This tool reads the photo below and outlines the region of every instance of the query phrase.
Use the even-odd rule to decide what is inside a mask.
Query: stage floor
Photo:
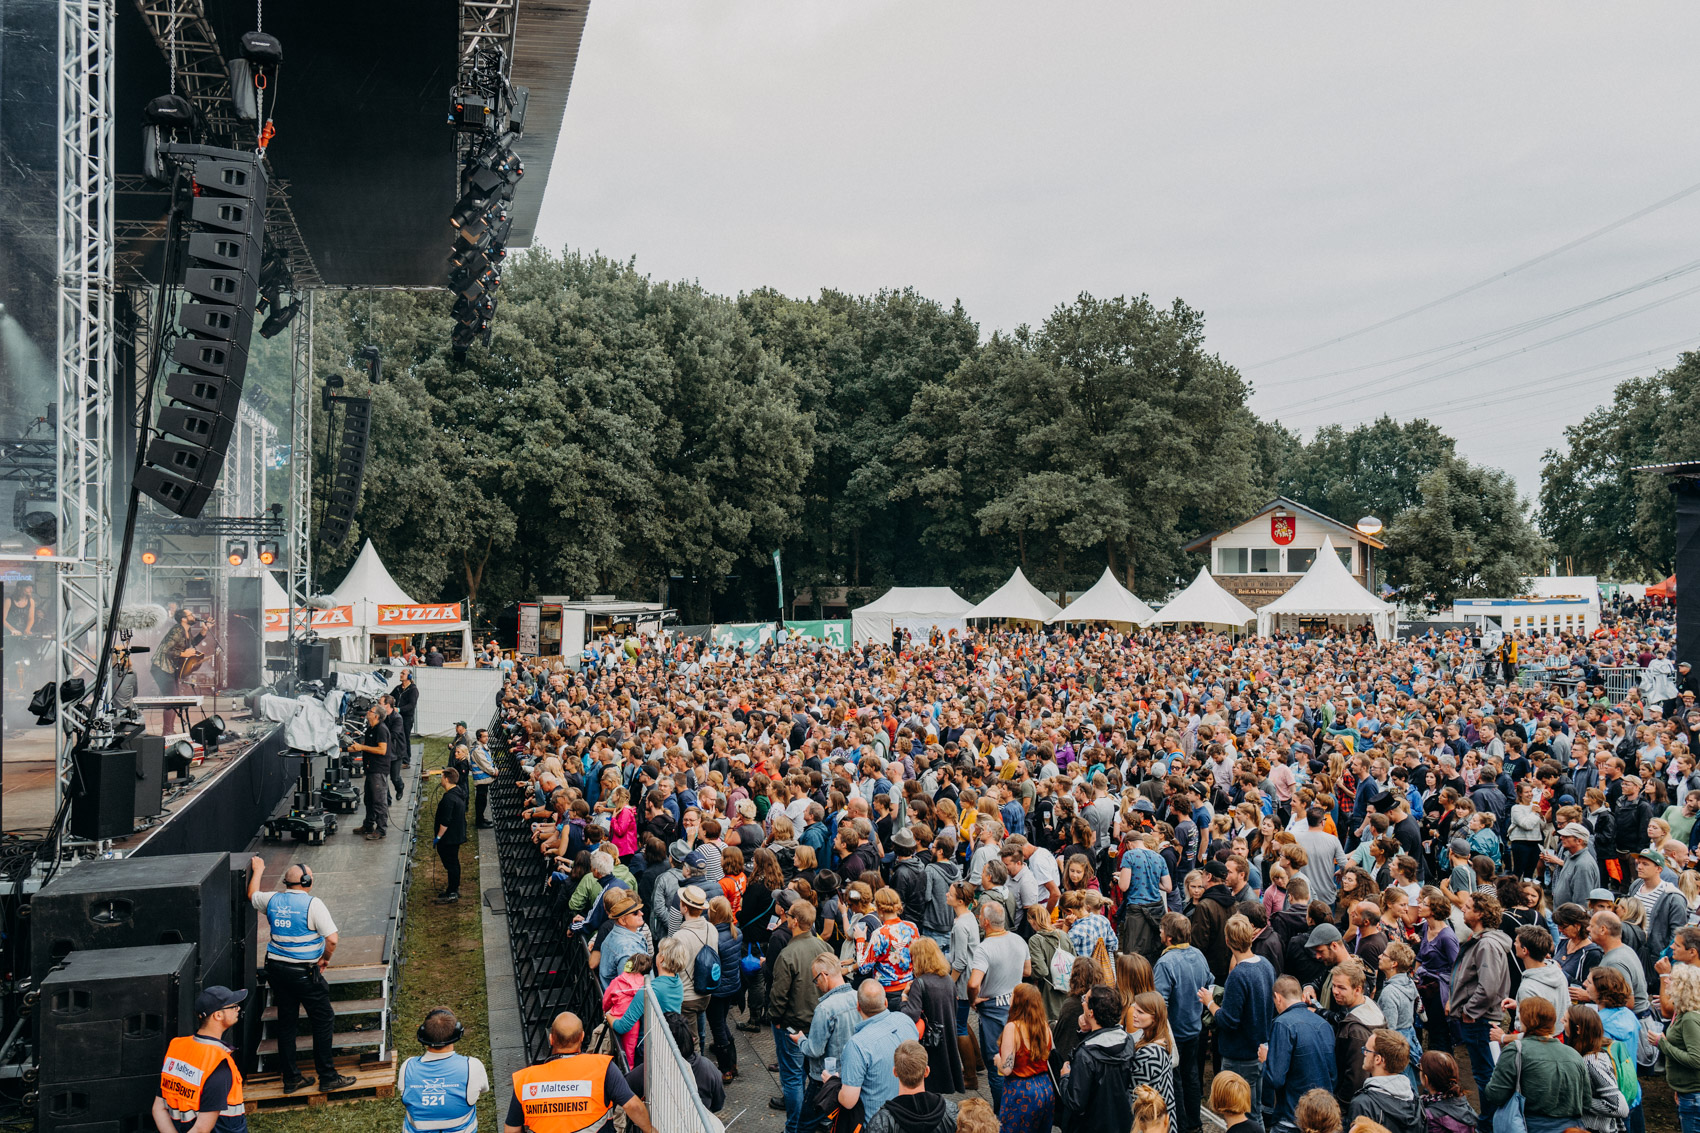
[[[31,727],[7,732],[0,757],[0,821],[6,834],[37,838],[46,832],[53,820],[56,727]],[[238,714],[221,707],[230,729],[244,738],[221,745],[215,757],[191,768],[195,782],[185,787],[173,787],[168,777],[163,813],[153,819],[151,824],[128,836],[112,840],[113,848],[132,853],[239,760],[251,746],[275,727],[271,722],[251,720],[244,709]],[[151,709],[143,714],[149,734],[160,735],[165,724],[163,713]],[[168,742],[189,738],[183,733],[167,734]]]
[[[405,794],[399,803],[391,803],[389,836],[374,843],[353,832],[363,819],[364,809],[337,815],[339,829],[320,846],[294,841],[265,841],[263,829],[248,849],[266,861],[265,888],[276,889],[283,871],[293,864],[303,864],[314,873],[313,894],[325,902],[339,929],[339,942],[326,976],[331,983],[378,979],[377,970],[387,969],[394,960],[405,898],[408,863],[414,841],[423,760],[421,744],[415,743],[412,767],[404,769]],[[260,955],[264,955],[268,926],[260,919]],[[287,814],[288,799],[281,809]]]

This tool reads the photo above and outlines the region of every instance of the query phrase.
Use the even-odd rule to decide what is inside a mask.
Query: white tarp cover
[[[889,642],[895,627],[906,629],[917,637],[926,637],[935,627],[945,634],[953,629],[963,633],[967,627],[966,618],[973,605],[947,587],[894,587],[873,602],[852,611],[854,641],[859,644],[880,641]]]
[[[1244,625],[1257,619],[1255,612],[1215,582],[1207,568],[1202,568],[1193,582],[1147,620],[1146,624],[1194,623],[1243,629]]]
[[[1055,615],[1049,618],[1048,622],[1093,622],[1100,621],[1116,623],[1143,624],[1154,616],[1155,611],[1121,584],[1107,566],[1098,582]]]
[[[1391,640],[1396,628],[1396,610],[1393,605],[1376,597],[1360,584],[1341,561],[1329,537],[1325,537],[1312,565],[1292,588],[1257,612],[1259,636],[1268,637],[1273,631],[1276,617],[1283,615],[1314,617],[1329,616],[1369,620],[1379,641]]]
[[[337,721],[320,700],[308,695],[292,698],[266,695],[261,697],[259,704],[260,711],[267,719],[284,724],[284,739],[286,746],[295,751],[310,751],[322,754],[333,754],[339,747],[340,731]]]
[[[966,616],[970,619],[1011,619],[1040,622],[1049,620],[1060,611],[1060,607],[1028,581],[1018,566],[1006,583],[971,609]]]
[[[348,574],[330,596],[336,605],[351,605],[354,609],[354,623],[362,634],[376,631],[379,605],[412,605],[417,604],[395,582],[382,562],[369,538]]]

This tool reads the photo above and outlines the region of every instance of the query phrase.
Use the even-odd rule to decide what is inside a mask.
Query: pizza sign
[[[1271,519],[1271,533],[1273,541],[1278,545],[1285,546],[1292,542],[1296,534],[1296,523],[1294,517],[1290,516],[1274,515]]]

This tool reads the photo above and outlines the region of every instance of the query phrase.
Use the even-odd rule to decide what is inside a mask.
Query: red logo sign
[[[1296,525],[1294,517],[1277,515],[1271,517],[1271,533],[1273,541],[1278,545],[1285,546],[1292,542],[1296,534]]]

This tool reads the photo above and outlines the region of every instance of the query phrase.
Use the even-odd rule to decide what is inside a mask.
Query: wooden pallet
[[[356,1056],[345,1056],[337,1059],[338,1073],[356,1078],[354,1085],[330,1094],[324,1093],[318,1085],[290,1094],[283,1093],[281,1076],[273,1074],[257,1076],[244,1082],[243,1089],[246,1113],[301,1109],[394,1096],[397,1067],[392,1057],[376,1061],[364,1061]]]

